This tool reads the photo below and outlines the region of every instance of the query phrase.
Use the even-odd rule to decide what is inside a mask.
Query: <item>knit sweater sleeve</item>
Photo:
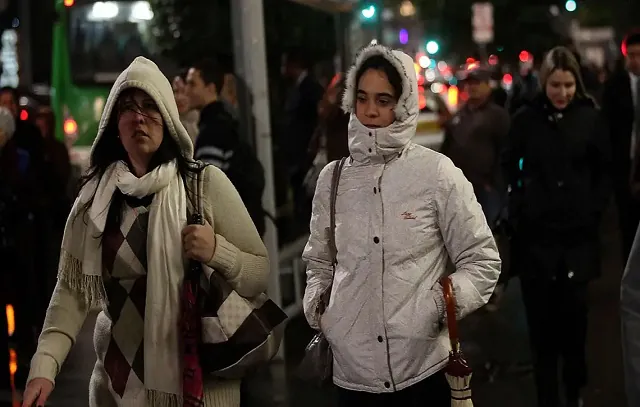
[[[216,246],[213,256],[208,265],[221,273],[238,293],[245,297],[253,297],[265,291],[268,283],[269,267],[269,261],[266,248],[260,237],[252,220],[237,191],[224,173],[215,166],[207,166],[204,170],[202,199],[204,215],[207,220],[214,228],[216,239]]]
[[[47,311],[43,329],[39,339],[37,349],[32,359],[28,381],[35,378],[44,378],[54,382],[57,375],[87,317],[88,311],[83,298],[70,289],[67,283],[59,279],[56,286]]]

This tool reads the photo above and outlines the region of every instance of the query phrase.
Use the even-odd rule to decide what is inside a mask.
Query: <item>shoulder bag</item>
[[[318,332],[312,339],[305,349],[305,354],[301,363],[298,368],[298,375],[303,379],[314,382],[320,385],[326,384],[332,380],[333,372],[333,354],[330,346],[326,338],[322,332]],[[334,165],[330,196],[330,218],[329,251],[331,256],[333,271],[332,282],[321,295],[319,301],[317,311],[319,315],[322,315],[328,307],[337,263],[337,249],[335,239],[335,208],[338,188],[341,174],[346,158],[343,158]]]

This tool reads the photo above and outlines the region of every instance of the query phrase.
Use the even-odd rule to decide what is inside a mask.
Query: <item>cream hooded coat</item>
[[[145,324],[145,355],[153,353],[156,364],[166,370],[146,371],[144,387],[146,391],[135,397],[116,402],[111,392],[112,388],[103,362],[113,327],[104,313],[99,314],[94,333],[94,345],[98,359],[90,382],[88,406],[93,407],[176,407],[181,406],[182,366],[178,330],[161,331],[160,324],[178,326],[182,276],[178,273],[184,270],[178,265],[176,283],[159,288],[164,298],[151,304],[147,300],[145,320],[151,312],[165,320],[157,325]],[[240,296],[253,297],[265,291],[268,282],[269,264],[266,249],[239,195],[224,173],[213,166],[207,166],[203,172],[202,199],[203,216],[213,228],[216,239],[215,251],[208,265],[223,275]],[[104,303],[104,290],[102,282],[102,265],[97,250],[90,250],[95,256],[84,256],[84,251],[89,249],[90,243],[86,240],[83,245],[63,245],[57,285],[51,300],[36,352],[32,360],[28,381],[35,378],[42,378],[54,382],[86,318],[92,304]],[[192,159],[193,147],[190,137],[181,123],[171,87],[167,79],[153,62],[139,56],[119,77],[113,87],[105,107],[100,128],[105,128],[121,92],[130,88],[143,90],[155,101],[170,135],[177,141],[185,158]],[[240,383],[234,380],[220,381],[205,376],[204,407],[234,407],[239,405]],[[73,241],[78,235],[82,241],[85,224],[94,225],[98,216],[107,213],[106,209],[93,214],[93,204],[84,223],[76,218],[76,213],[71,212],[64,240]],[[186,226],[186,210],[183,224],[170,231],[160,230],[146,240],[148,244],[177,236],[179,242],[182,227]],[[94,142],[92,152],[98,145],[98,140],[105,135],[101,129]],[[147,287],[147,298],[151,298],[152,285],[150,276]],[[152,374],[157,388],[150,388],[149,383]],[[147,274],[159,275],[160,270],[149,269]],[[166,392],[165,388],[176,388],[176,393]],[[179,254],[183,247],[175,247]],[[162,401],[153,402],[146,399]]]
[[[380,45],[372,45],[361,51],[348,75],[342,109],[351,114],[349,129],[349,146],[351,155],[344,166],[337,195],[336,220],[337,263],[328,310],[321,316],[316,312],[320,295],[332,282],[332,267],[328,247],[329,201],[333,164],[329,164],[320,174],[314,199],[310,238],[302,256],[308,265],[304,307],[305,316],[312,327],[323,331],[331,345],[334,355],[334,383],[344,389],[376,393],[391,392],[404,389],[441,370],[446,364],[450,348],[447,331],[440,327],[445,314],[443,294],[437,281],[445,275],[449,258],[455,264],[455,272],[452,277],[460,319],[488,302],[499,276],[501,263],[493,237],[471,185],[447,157],[411,142],[415,132],[419,112],[416,76],[412,59],[402,52],[390,50]],[[397,120],[387,128],[368,129],[355,116],[356,71],[372,55],[383,55],[399,72],[403,80],[403,91],[395,111]]]

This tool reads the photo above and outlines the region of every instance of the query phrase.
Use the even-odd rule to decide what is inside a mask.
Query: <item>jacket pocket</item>
[[[438,337],[440,333],[439,313],[436,306],[435,297],[436,293],[432,290],[419,290],[411,295],[405,303],[397,310],[389,310],[392,314],[387,318],[388,332],[390,339],[416,341],[432,340]]]

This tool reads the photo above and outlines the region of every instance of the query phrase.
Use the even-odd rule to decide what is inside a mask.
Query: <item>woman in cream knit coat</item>
[[[183,283],[187,261],[191,259],[205,263],[221,273],[240,295],[252,297],[264,291],[268,280],[268,262],[266,250],[237,192],[224,174],[211,165],[203,169],[203,213],[206,225],[187,226],[187,213],[192,206],[194,171],[192,142],[180,121],[171,85],[153,62],[139,57],[120,76],[112,88],[91,153],[91,168],[67,222],[62,249],[57,286],[50,303],[37,351],[33,358],[23,406],[43,406],[54,386],[54,381],[90,309],[97,304],[102,308],[96,323],[94,338],[97,361],[91,378],[89,407],[179,407],[185,400],[194,401],[193,406],[220,407],[240,406],[239,381],[204,378],[195,386],[183,378],[184,359],[180,326]]]

